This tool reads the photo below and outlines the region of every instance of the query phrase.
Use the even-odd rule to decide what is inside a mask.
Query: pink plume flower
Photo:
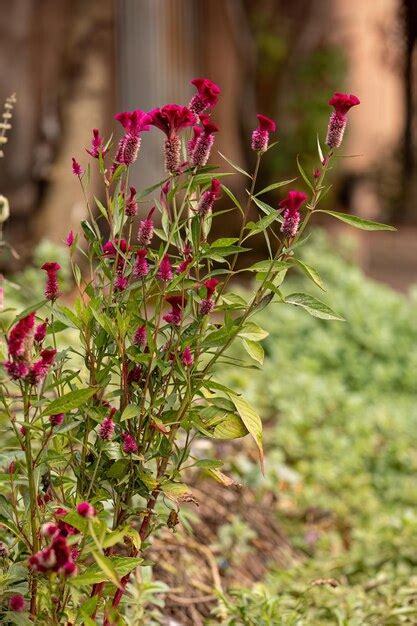
[[[287,237],[293,238],[297,232],[300,219],[300,209],[302,205],[307,199],[307,195],[303,192],[295,190],[290,190],[285,198],[280,202],[279,207],[284,210],[283,213],[284,220],[281,226],[281,232]]]
[[[164,152],[165,158],[165,167],[168,172],[175,173],[179,170],[180,162],[181,143],[177,133],[184,128],[191,126],[196,123],[196,118],[193,112],[185,106],[174,104],[168,104],[163,107],[154,109],[149,113],[150,119],[150,123],[164,132],[167,138],[165,142]]]
[[[211,182],[211,188],[203,193],[200,198],[197,208],[197,212],[201,217],[205,217],[212,211],[215,201],[221,197],[221,185],[220,180],[213,178]]]
[[[154,230],[154,226],[152,216],[155,210],[154,206],[150,211],[146,219],[141,221],[138,230],[137,239],[140,245],[145,246],[149,246],[152,240]]]
[[[146,257],[147,255],[147,248],[143,248],[136,251],[136,260],[133,268],[132,273],[134,277],[142,278],[146,276],[149,271],[149,267],[148,262]]]
[[[120,252],[124,254],[128,251],[128,245],[126,239],[114,239],[113,241],[109,240],[103,246],[103,254],[109,257],[116,257],[119,252],[120,255]]]
[[[214,135],[219,129],[215,124],[211,122],[209,117],[205,115],[201,115],[200,117],[203,127],[203,131],[196,140],[194,148],[191,157],[191,163],[194,167],[206,165],[214,142]]]
[[[221,92],[220,88],[217,84],[206,78],[195,78],[190,82],[197,88],[197,93],[192,98],[189,104],[189,109],[198,115],[208,107],[213,107],[217,104],[219,96]]]
[[[139,384],[141,380],[142,374],[142,369],[141,365],[137,364],[130,369],[129,370],[127,379],[129,384],[134,383]]]
[[[186,346],[186,347],[183,352],[181,359],[182,363],[184,367],[191,367],[194,361],[194,359],[191,350],[189,346]]]
[[[165,298],[167,302],[171,305],[171,311],[163,316],[163,320],[169,324],[176,325],[180,325],[182,317],[183,310],[186,305],[187,301],[186,297],[182,295],[172,295]]]
[[[28,364],[22,361],[8,361],[3,364],[9,376],[13,380],[20,380],[25,378],[29,373],[29,368]]]
[[[190,160],[196,145],[198,139],[201,135],[203,131],[203,129],[199,126],[193,126],[193,134],[192,138],[188,141],[187,146],[188,153]]]
[[[326,140],[326,145],[332,149],[337,148],[341,145],[347,123],[347,114],[350,109],[351,108],[360,104],[360,99],[353,95],[336,92],[329,101],[329,105],[334,106],[334,111],[331,113],[328,126]]]
[[[46,376],[51,366],[54,361],[56,354],[56,350],[52,349],[45,349],[40,352],[41,358],[34,363],[31,367],[28,376],[28,381],[32,384],[37,384],[41,382]]]
[[[133,343],[138,346],[142,348],[142,349],[146,347],[147,341],[147,333],[146,326],[144,325],[140,325],[136,330],[133,336]]]
[[[57,273],[62,267],[56,262],[47,262],[42,265],[41,269],[47,273],[47,279],[44,293],[46,299],[53,301],[58,297],[58,290]]]
[[[67,542],[66,536],[61,533],[54,537],[50,545],[34,554],[29,559],[29,568],[43,573],[54,572],[67,574],[66,570],[67,564],[72,562],[71,555],[71,549]]]
[[[95,128],[92,132],[93,132],[93,136],[91,145],[91,149],[86,149],[87,153],[91,155],[94,158],[99,158],[100,154],[104,157],[108,150],[108,149],[105,150],[103,137],[99,134],[99,130]]]
[[[114,281],[114,287],[115,291],[123,291],[127,289],[128,285],[128,278],[124,276],[125,275],[119,273],[116,277]]]
[[[276,131],[276,123],[265,115],[259,114],[257,115],[258,121],[258,127],[253,131],[252,136],[252,141],[251,146],[253,150],[259,153],[263,153],[267,150],[269,142],[269,134]]]
[[[123,443],[122,448],[123,452],[127,454],[133,454],[137,452],[138,450],[138,445],[136,441],[132,435],[128,433],[123,433],[122,436]]]
[[[212,297],[214,293],[219,282],[216,278],[210,278],[204,282],[204,286],[206,287],[207,293],[207,297],[210,298]]]
[[[165,255],[162,259],[159,266],[158,274],[157,274],[160,279],[166,282],[172,280],[173,276],[172,268],[168,255]]]
[[[125,210],[125,214],[129,217],[135,217],[137,213],[138,209],[138,205],[136,199],[136,195],[137,193],[135,187],[131,186],[130,189],[130,194],[128,199],[127,200]]]
[[[47,323],[47,319],[46,321],[37,325],[35,329],[34,340],[38,343],[42,343],[44,340],[46,335]]]
[[[101,440],[107,441],[111,440],[113,437],[115,429],[115,425],[111,415],[109,415],[103,419],[100,425],[98,433]]]
[[[72,157],[72,170],[73,174],[79,178],[83,175],[84,170],[83,169],[79,162],[78,163],[74,157]]]
[[[25,353],[29,352],[32,344],[35,321],[35,313],[34,311],[17,322],[10,332],[7,340],[9,357],[10,356],[15,358],[23,356]]]
[[[10,597],[9,603],[9,607],[12,612],[23,612],[25,609],[25,601],[24,597],[20,594],[15,594]]]
[[[73,245],[75,238],[74,232],[71,230],[70,230],[65,240],[65,244],[69,247],[70,247]]]
[[[81,517],[88,518],[92,518],[96,516],[96,512],[94,507],[88,502],[87,501],[83,501],[77,505],[77,512]]]
[[[65,419],[65,415],[64,413],[60,413],[58,414],[52,415],[49,417],[49,421],[52,427],[58,426],[62,425]]]
[[[126,132],[119,142],[115,161],[122,164],[129,165],[133,164],[136,160],[139,153],[141,141],[140,133],[144,131],[149,131],[149,126],[150,118],[148,114],[139,109],[134,111],[118,113],[115,117],[122,125]]]

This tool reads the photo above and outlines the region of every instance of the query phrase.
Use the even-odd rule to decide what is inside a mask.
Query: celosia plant
[[[2,417],[8,421],[9,443],[2,451],[3,467],[0,506],[0,561],[6,583],[0,603],[1,623],[16,623],[16,612],[40,624],[122,624],[130,576],[141,564],[152,534],[162,525],[172,526],[173,512],[194,499],[185,468],[201,468],[226,485],[231,483],[219,470],[222,461],[201,458],[194,445],[197,438],[224,439],[252,436],[263,465],[262,422],[255,409],[237,391],[224,385],[216,367],[242,364],[226,354],[234,341],[240,341],[255,364],[263,363],[261,341],[267,334],[252,319],[257,312],[274,301],[300,307],[318,318],[340,320],[340,316],[315,297],[298,292],[285,297],[279,289],[289,269],[299,269],[324,290],[318,271],[296,258],[307,225],[328,190],[323,183],[336,146],[340,144],[348,108],[359,101],[352,96],[335,94],[327,139],[330,150],[324,157],[319,144],[319,165],[311,178],[298,166],[308,193],[292,189],[272,207],[261,197],[294,181],[276,182],[258,191],[257,175],[263,154],[269,149],[275,122],[260,114],[252,136],[255,164],[252,175],[226,160],[248,183],[244,208],[222,181],[230,174],[207,164],[218,129],[208,112],[217,104],[221,89],[206,78],[192,81],[198,91],[188,107],[171,103],[148,113],[138,110],[115,115],[125,132],[114,149],[94,128],[91,147],[87,151],[102,176],[104,202],[96,200],[96,216],[89,199],[87,167],[73,158],[72,171],[81,184],[89,215],[77,233],[69,232],[66,242],[78,294],[70,308],[61,302],[59,282],[60,265],[53,259],[44,264],[45,300],[18,315],[3,331],[7,355],[1,385]],[[162,151],[168,176],[150,189],[138,190],[130,185],[130,166],[139,158],[141,134],[155,126],[166,135]],[[269,253],[267,258],[249,266],[244,263],[253,236],[263,232]],[[245,271],[255,277],[253,291],[247,298],[230,290],[232,278]],[[211,236],[212,221],[220,216],[223,225],[240,223],[239,233],[217,239]],[[391,228],[342,213],[323,211],[357,227],[374,230]],[[59,333],[69,328],[79,334],[79,346],[61,345]],[[76,263],[83,256],[87,262],[83,273]],[[214,210],[222,196],[226,210]],[[255,221],[249,221],[250,210],[259,214]]]

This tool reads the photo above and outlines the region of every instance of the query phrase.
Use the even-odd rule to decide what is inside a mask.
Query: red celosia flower
[[[148,246],[151,242],[153,236],[154,226],[152,216],[155,210],[154,206],[150,211],[146,219],[141,221],[138,230],[137,239],[140,245],[144,246]]]
[[[123,443],[122,448],[123,452],[127,454],[132,454],[137,452],[138,450],[138,445],[136,441],[132,435],[128,433],[123,433],[122,436]]]
[[[129,165],[133,164],[136,160],[139,152],[141,140],[140,133],[149,130],[149,126],[150,118],[148,114],[140,110],[135,111],[119,113],[114,117],[122,124],[126,132],[119,142],[115,162]]]
[[[192,263],[193,259],[191,255],[189,255],[177,266],[176,271],[177,274],[181,274],[186,271],[191,263]]]
[[[211,122],[209,116],[201,115],[200,117],[203,127],[203,131],[196,140],[194,148],[191,157],[191,162],[193,166],[203,166],[207,163],[214,141],[214,135],[219,129],[215,124]]]
[[[143,248],[136,251],[136,260],[133,268],[132,273],[134,277],[142,278],[146,276],[149,271],[149,267],[148,262],[146,256],[147,256],[147,252],[146,248]]]
[[[93,157],[98,159],[101,153],[103,157],[107,153],[108,149],[104,150],[104,140],[102,136],[100,136],[98,129],[93,129],[93,135],[92,142],[90,150],[86,149],[87,153]]]
[[[193,126],[193,134],[192,138],[188,141],[187,145],[188,153],[191,160],[191,158],[192,154],[196,145],[197,141],[201,134],[202,134],[203,130],[200,126]]]
[[[124,255],[128,249],[128,245],[126,239],[116,239],[112,241],[107,241],[103,246],[103,254],[109,257],[116,257],[118,253],[122,252]]]
[[[59,534],[54,537],[50,545],[34,554],[29,559],[29,565],[33,570],[45,573],[50,572],[67,573],[66,568],[67,564],[72,562],[71,557],[71,551],[65,536]]]
[[[64,564],[63,569],[63,573],[67,576],[72,576],[76,574],[78,570],[78,569],[76,565],[73,561],[68,561]]]
[[[73,174],[77,176],[77,177],[81,177],[83,173],[83,169],[81,165],[77,162],[75,158],[73,156],[72,161],[72,170]]]
[[[28,375],[28,379],[31,384],[37,384],[43,380],[47,374],[55,358],[56,350],[52,349],[45,349],[40,352],[41,358],[32,365]]]
[[[128,217],[132,217],[136,216],[138,208],[138,205],[136,199],[136,192],[137,194],[135,187],[131,186],[133,187],[130,187],[130,194],[128,199],[127,200],[125,208],[125,213]]]
[[[163,316],[163,320],[170,324],[175,325],[179,325],[181,322],[183,309],[187,303],[187,299],[182,295],[174,295],[166,297],[166,301],[171,305],[171,311]]]
[[[14,358],[22,356],[30,350],[33,337],[33,332],[35,321],[35,313],[33,312],[28,315],[17,322],[10,332],[7,341],[9,355]]]
[[[219,282],[216,278],[210,278],[204,282],[204,286],[206,287],[207,292],[207,296],[208,298],[212,297]]]
[[[29,367],[26,362],[21,361],[17,362],[13,361],[8,361],[3,364],[12,380],[20,380],[24,378],[28,375],[29,371]]]
[[[129,384],[134,383],[139,384],[142,376],[142,369],[141,365],[137,364],[138,365],[133,365],[133,367],[129,370],[127,379]]]
[[[329,100],[329,105],[333,106],[335,110],[330,116],[326,139],[326,144],[332,149],[337,148],[341,145],[343,138],[347,122],[347,114],[351,107],[355,106],[360,104],[360,100],[356,96],[342,93],[335,93],[333,97]]]
[[[46,321],[37,325],[35,329],[34,340],[39,343],[42,343],[44,340],[46,335],[47,323],[47,319]]]
[[[65,244],[69,247],[70,247],[73,245],[75,238],[74,232],[71,230],[70,230],[65,240]]]
[[[62,267],[56,262],[47,262],[42,265],[41,269],[47,272],[47,279],[44,294],[47,299],[52,301],[56,299],[58,295],[58,290],[57,273]]]
[[[52,522],[48,522],[44,524],[43,524],[41,528],[41,534],[45,537],[53,537],[59,533],[59,526],[56,524]]]
[[[10,597],[9,603],[9,607],[11,611],[16,612],[23,612],[25,609],[25,601],[24,597],[20,594],[15,594]]]
[[[253,150],[259,153],[263,153],[267,150],[269,141],[269,132],[275,132],[276,128],[276,123],[265,115],[259,114],[257,115],[258,121],[258,128],[255,129],[252,134],[252,142],[251,146]]]
[[[114,422],[111,415],[104,418],[101,423],[99,429],[98,433],[99,437],[103,440],[107,440],[107,441],[111,440],[114,434],[115,426]]]
[[[77,513],[81,516],[85,518],[91,518],[95,517],[96,513],[95,508],[88,502],[84,501],[84,502],[79,503],[76,508],[77,508]]]
[[[60,534],[65,537],[69,535],[73,535],[78,534],[79,531],[74,527],[60,518],[64,517],[68,514],[68,510],[62,507],[58,507],[53,514],[58,518],[57,522]]]
[[[191,350],[189,346],[186,346],[186,347],[183,352],[181,359],[182,363],[184,367],[189,367],[193,364],[194,360]]]
[[[123,291],[127,289],[128,283],[128,278],[119,273],[116,277],[114,281],[114,287],[115,291]]]
[[[60,414],[51,415],[49,418],[49,423],[50,421],[51,426],[59,426],[63,424],[65,418],[65,414],[63,413],[58,413]]]
[[[166,282],[171,280],[173,277],[172,267],[169,259],[168,255],[165,255],[162,259],[160,263],[158,273],[158,277],[162,280]]]
[[[281,232],[283,232],[286,237],[294,237],[297,232],[300,219],[300,210],[301,206],[307,199],[307,195],[303,192],[291,190],[284,199],[280,202],[279,207],[284,210],[283,214],[284,220],[281,226]]]
[[[212,107],[217,104],[218,98],[221,92],[220,87],[215,83],[208,79],[200,78],[196,78],[191,81],[191,84],[197,88],[198,93],[194,95],[190,102],[189,107],[197,116],[208,107]]]
[[[213,178],[211,182],[211,186],[210,190],[205,191],[201,196],[200,200],[197,207],[197,211],[200,216],[204,217],[213,210],[213,206],[215,201],[221,197],[221,185],[220,180]]]
[[[150,119],[150,124],[158,128],[165,133],[168,139],[176,136],[179,130],[193,125],[196,121],[196,117],[187,107],[175,104],[168,104],[163,107],[154,109],[149,113]]]
[[[147,333],[146,326],[144,325],[140,325],[136,330],[133,336],[133,342],[134,344],[139,346],[142,348],[146,347],[147,339]]]

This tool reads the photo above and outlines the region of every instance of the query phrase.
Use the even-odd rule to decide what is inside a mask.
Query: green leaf
[[[47,300],[43,300],[41,301],[31,305],[25,309],[18,315],[15,317],[13,321],[11,326],[12,326],[25,317],[31,313],[36,311],[44,306],[48,301]]]
[[[298,179],[294,178],[272,184],[264,188],[260,191],[256,193],[254,197],[256,197],[273,190],[289,184]]]
[[[93,551],[93,556],[97,564],[102,571],[106,576],[106,578],[115,584],[116,586],[121,587],[119,577],[111,561],[105,556],[102,553]]]
[[[252,341],[259,341],[267,337],[269,333],[253,322],[247,322],[243,327],[241,331],[239,331],[238,335],[243,338]]]
[[[83,573],[69,579],[70,584],[77,587],[104,582],[110,578],[108,576],[97,563],[88,567]],[[117,577],[122,577],[128,574],[142,562],[142,558],[130,557],[109,557],[106,561],[109,561],[114,572],[116,573]]]
[[[238,413],[247,429],[252,436],[258,448],[260,457],[261,466],[263,470],[263,456],[262,433],[262,422],[260,417],[253,407],[241,396],[239,396],[233,393],[228,393],[229,397],[234,404]]]
[[[264,231],[268,227],[275,221],[276,221],[278,217],[278,213],[274,214],[273,213],[264,216],[257,222],[249,222],[245,225],[245,229],[250,231],[251,235]]]
[[[248,434],[248,430],[239,415],[232,413],[226,413],[223,420],[215,426],[213,431],[212,436],[217,439],[234,439],[243,437]]]
[[[95,196],[94,197],[95,203],[102,214],[106,219],[108,218],[107,211],[105,207],[99,199]]]
[[[320,209],[316,211],[318,211],[332,216],[350,225],[359,229],[371,231],[396,231],[397,229],[393,226],[364,219],[358,217],[353,215],[327,210]]]
[[[168,481],[161,484],[160,488],[162,493],[164,493],[167,497],[175,502],[196,502],[189,487],[182,483],[177,483],[172,481]]]
[[[314,190],[313,185],[307,176],[301,165],[299,158],[299,156],[297,156],[297,164],[301,175],[308,186],[313,192]]]
[[[120,419],[121,422],[126,421],[134,417],[139,415],[140,411],[140,407],[132,404],[127,406],[126,407],[123,412]]]
[[[262,365],[264,360],[264,351],[261,345],[255,341],[250,340],[246,339],[242,339],[242,343],[249,356]]]
[[[289,267],[289,262],[275,260],[273,261],[269,260],[265,260],[256,263],[247,269],[247,271],[262,272],[270,272],[268,271],[274,272],[281,271]]]
[[[277,209],[262,201],[255,197],[252,197],[253,201],[264,213],[268,215],[273,214],[277,216],[277,220],[282,222],[282,218],[277,211]]]
[[[252,179],[252,176],[247,172],[240,167],[235,164],[219,151],[218,153],[232,168],[251,179]]]
[[[308,294],[302,293],[295,293],[285,297],[285,302],[292,305],[302,307],[311,315],[321,319],[330,320],[345,321],[343,317],[334,312],[328,305]]]
[[[127,469],[129,465],[129,459],[119,459],[112,464],[110,468],[107,472],[107,478],[120,478],[125,476]]]
[[[232,238],[221,238],[216,240],[211,244],[211,248],[227,247],[235,243],[240,239],[236,237]]]
[[[88,401],[96,392],[98,388],[92,387],[85,389],[78,389],[70,392],[61,397],[56,399],[49,403],[40,416],[49,415],[55,415],[59,413],[65,413],[71,410],[78,408]]]
[[[319,274],[316,270],[299,259],[291,258],[290,263],[296,266],[320,288],[324,291],[326,291],[325,287]]]

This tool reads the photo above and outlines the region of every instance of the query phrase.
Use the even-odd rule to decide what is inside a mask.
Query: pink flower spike
[[[191,367],[194,361],[194,359],[191,350],[189,346],[187,346],[184,350],[181,358],[183,366],[186,367]]]
[[[190,83],[196,87],[197,92],[190,101],[189,108],[197,115],[209,107],[212,107],[216,105],[221,91],[220,87],[215,83],[208,79],[204,78],[195,78]]]
[[[303,192],[292,190],[288,192],[286,197],[280,202],[279,207],[284,209],[283,216],[284,220],[281,226],[281,231],[286,237],[293,238],[297,232],[300,219],[300,209],[302,205],[307,199],[307,195]]]
[[[150,211],[146,219],[141,221],[138,230],[137,239],[140,245],[144,246],[148,246],[151,242],[153,237],[154,227],[152,216],[155,210],[154,206]]]
[[[9,357],[19,357],[23,356],[25,352],[29,352],[31,347],[31,342],[33,339],[33,333],[35,322],[35,313],[34,311],[17,322],[10,332],[7,340]]]
[[[207,297],[210,298],[212,297],[219,282],[216,278],[210,278],[204,282],[204,286],[206,287],[207,291]]]
[[[58,297],[58,290],[57,273],[62,267],[56,262],[47,262],[42,265],[41,269],[47,272],[47,279],[44,293],[46,299],[53,301]]]
[[[65,418],[65,414],[64,413],[60,413],[58,414],[52,415],[49,417],[49,421],[52,427],[59,426],[63,424]]]
[[[25,601],[24,597],[20,594],[15,594],[10,597],[9,606],[10,610],[13,612],[23,612],[25,609]]]
[[[93,129],[93,135],[92,142],[90,150],[86,149],[87,153],[93,157],[98,159],[100,155],[104,156],[108,150],[104,150],[104,141],[103,137],[99,133],[99,129]]]
[[[104,418],[100,425],[99,429],[98,434],[101,439],[105,441],[110,441],[113,437],[115,429],[115,425],[111,415]]]
[[[260,154],[264,153],[268,149],[269,139],[269,132],[275,132],[276,128],[276,123],[265,115],[259,114],[257,115],[258,121],[258,128],[255,129],[252,134],[252,141],[251,145],[252,149]]]
[[[137,193],[135,187],[130,187],[130,194],[127,200],[125,208],[125,214],[129,217],[135,217],[137,213],[138,209],[138,205],[136,199],[136,195]]]
[[[332,149],[337,148],[341,145],[346,127],[347,123],[347,114],[351,107],[355,106],[360,104],[360,100],[356,96],[337,92],[329,101],[329,105],[333,106],[335,110],[331,113],[328,125],[326,140],[325,142],[328,147]]]
[[[221,197],[221,185],[220,180],[213,178],[211,182],[211,186],[210,190],[205,191],[201,196],[197,208],[197,212],[201,217],[205,217],[207,215],[212,211],[215,201]]]
[[[172,280],[173,276],[172,268],[168,255],[165,255],[161,260],[158,272],[158,277],[162,280],[166,282]]]
[[[47,319],[46,321],[37,325],[35,330],[34,339],[37,343],[42,343],[44,340],[46,335],[47,323]]]
[[[122,448],[123,452],[127,454],[133,454],[137,452],[138,450],[138,445],[136,441],[132,435],[128,433],[123,433],[122,436],[123,443]]]
[[[68,247],[71,247],[73,244],[75,240],[75,236],[73,231],[71,230],[70,230],[64,242]]]
[[[96,512],[93,506],[89,503],[85,501],[80,503],[77,506],[77,513],[82,517],[87,518],[91,518],[95,517],[96,513]]]
[[[187,299],[182,295],[173,295],[166,297],[166,301],[171,305],[171,311],[163,316],[163,320],[169,324],[176,325],[180,325],[182,318],[182,314],[183,310],[187,303]]]
[[[73,174],[79,178],[82,176],[84,171],[81,165],[76,160],[73,156],[72,159],[72,170]]]
[[[133,343],[138,346],[142,348],[142,349],[146,347],[147,341],[147,333],[146,326],[144,325],[140,325],[136,330],[133,337]]]
[[[136,253],[136,260],[132,272],[133,276],[139,278],[143,278],[147,275],[149,271],[149,267],[148,262],[146,257],[147,255],[147,248],[141,248]]]
[[[194,167],[206,165],[214,142],[214,133],[218,132],[219,128],[215,124],[211,122],[209,116],[205,115],[201,115],[201,120],[203,127],[203,132],[196,138],[194,148],[191,155],[191,163]]]

